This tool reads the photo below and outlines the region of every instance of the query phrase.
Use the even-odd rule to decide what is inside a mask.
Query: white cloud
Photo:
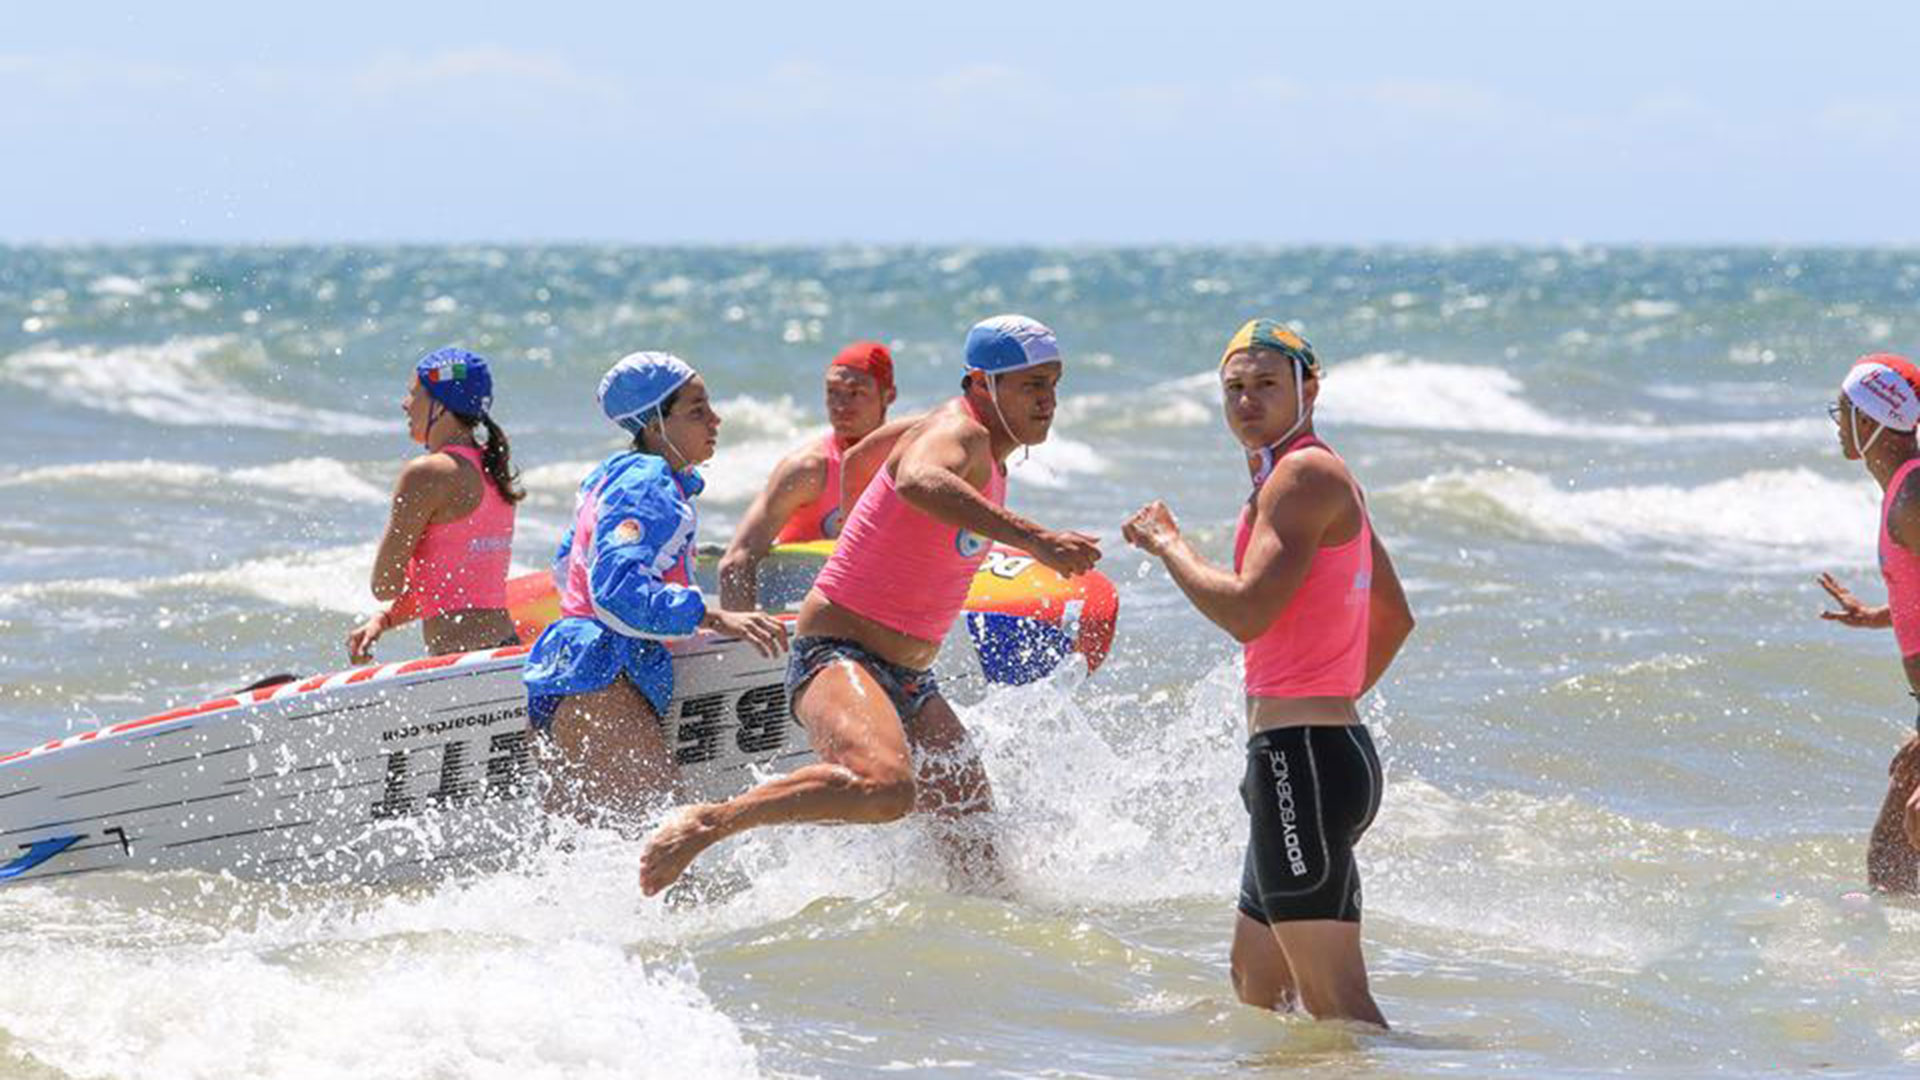
[[[1904,141],[1908,127],[1906,110],[1889,102],[1856,100],[1833,102],[1821,111],[1816,118],[1818,128],[1838,137],[1872,145],[1882,145]]]
[[[29,84],[29,91],[95,95],[111,101],[117,94],[216,93],[238,90],[293,99],[308,97],[324,107],[341,84],[365,98],[407,99],[458,88],[487,88],[489,97],[520,95],[618,97],[625,88],[619,79],[574,65],[554,54],[520,51],[492,45],[476,45],[417,55],[386,53],[355,69],[316,69],[252,64],[201,68],[128,61],[86,53],[49,56],[0,55],[0,87],[17,80]]]
[[[1704,125],[1716,122],[1721,118],[1719,112],[1697,96],[1680,93],[1663,93],[1642,97],[1633,104],[1630,115],[1644,121],[1682,125]]]
[[[1234,85],[1239,95],[1256,104],[1268,105],[1297,103],[1306,97],[1306,92],[1300,83],[1277,75],[1261,74],[1242,80]]]
[[[974,64],[951,70],[936,76],[933,81],[933,88],[939,93],[950,97],[972,99],[984,94],[1021,94],[1031,90],[1034,84],[1025,73],[1006,65],[996,64]]]
[[[18,80],[30,83],[40,90],[69,93],[99,91],[148,91],[182,87],[209,82],[204,73],[176,66],[122,61],[89,54],[68,54],[48,56],[0,55],[0,82]]]
[[[1398,111],[1426,116],[1456,119],[1492,119],[1504,110],[1505,104],[1501,96],[1486,88],[1472,83],[1453,81],[1387,79],[1372,84],[1363,89],[1362,96],[1376,104]]]
[[[519,51],[495,45],[477,45],[422,55],[384,54],[350,75],[348,84],[360,95],[379,98],[400,97],[466,85],[605,97],[619,95],[624,88],[618,79],[582,68],[554,54]]]

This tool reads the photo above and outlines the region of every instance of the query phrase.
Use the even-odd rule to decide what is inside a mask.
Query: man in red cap
[[[831,429],[823,438],[795,449],[775,467],[766,485],[748,509],[720,563],[721,608],[743,612],[757,609],[757,573],[759,564],[773,545],[837,538],[843,518],[842,461],[846,452],[886,423],[888,408],[896,398],[891,354],[884,344],[863,340],[844,347],[831,361],[825,372],[825,402]],[[883,436],[888,445],[872,447],[882,461],[902,426],[896,424]],[[846,491],[849,506],[859,493],[859,486]],[[868,479],[873,469],[856,470]]]

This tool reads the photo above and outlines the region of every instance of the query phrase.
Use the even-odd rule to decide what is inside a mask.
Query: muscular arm
[[[1351,488],[1330,462],[1314,454],[1301,454],[1267,481],[1256,498],[1256,519],[1239,573],[1208,564],[1181,535],[1168,545],[1161,556],[1175,582],[1205,617],[1243,643],[1256,639],[1280,615],[1304,581],[1326,532],[1349,501]]]
[[[401,599],[406,590],[407,567],[422,535],[438,509],[453,497],[459,468],[439,455],[429,455],[410,462],[403,468],[395,484],[389,520],[378,547],[371,577],[371,589],[377,600],[387,602]]]
[[[1376,532],[1372,537],[1372,576],[1369,599],[1369,626],[1365,677],[1361,692],[1363,696],[1384,675],[1415,626],[1415,620],[1394,567],[1379,536]]]
[[[989,500],[981,493],[996,465],[991,456],[988,435],[983,428],[952,418],[940,418],[899,451],[894,474],[895,487],[901,498],[927,515],[995,541],[1030,550],[1043,544],[1045,529]]]
[[[876,429],[842,454],[839,504],[848,515],[868,485],[887,459],[901,435],[925,416],[917,416],[891,421]]]
[[[785,458],[776,467],[767,484],[748,509],[718,565],[722,609],[746,612],[757,608],[757,568],[792,515],[823,493],[826,460],[817,447],[809,447]]]

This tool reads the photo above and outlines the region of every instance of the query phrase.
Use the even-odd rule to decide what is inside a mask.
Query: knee
[[[857,770],[842,767],[837,777],[838,785],[856,795],[860,806],[859,820],[871,823],[881,823],[896,820],[907,815],[913,809],[916,793],[915,781],[911,771],[903,765],[886,765]]]

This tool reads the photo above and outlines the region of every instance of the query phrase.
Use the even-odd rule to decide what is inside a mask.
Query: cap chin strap
[[[681,452],[666,433],[664,425],[664,414],[655,406],[653,421],[658,424],[658,433],[662,441],[673,455],[681,458],[684,464],[683,468],[675,471],[682,471],[692,468],[693,464],[689,458]]]
[[[1883,423],[1879,424],[1875,432],[1867,440],[1865,444],[1861,443],[1858,428],[1858,423],[1860,411],[1857,405],[1849,400],[1849,420],[1855,445],[1859,454],[1864,457],[1872,445],[1887,429],[1887,425]]]
[[[1021,447],[1023,452],[1022,460],[1023,464],[1030,456],[1030,446],[1014,434],[1003,413],[997,399],[997,379],[994,374],[982,372],[989,388],[990,400],[1004,431]]]
[[[1304,398],[1304,374],[1302,362],[1297,358],[1290,358],[1294,371],[1296,386],[1296,420],[1282,436],[1255,452],[1261,462],[1252,482],[1256,492],[1271,475],[1278,461],[1278,452],[1286,447],[1291,439],[1310,419]]]
[[[424,426],[420,445],[427,448],[431,448],[431,430],[439,415],[448,410],[429,394],[429,412]]]

